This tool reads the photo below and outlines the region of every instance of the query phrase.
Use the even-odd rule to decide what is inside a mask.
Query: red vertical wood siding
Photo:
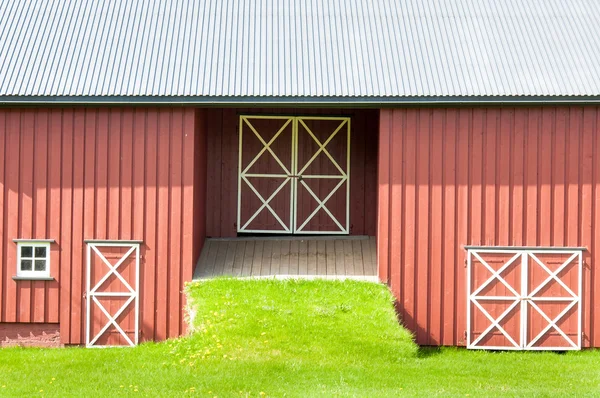
[[[53,109],[0,109],[0,264],[0,322],[51,323],[60,322],[61,339],[64,344],[84,344],[85,328],[85,239],[142,240],[140,286],[140,327],[142,340],[174,337],[184,332],[182,283],[191,280],[194,265],[204,241],[205,211],[206,141],[204,112],[190,108],[89,108]],[[57,240],[51,247],[51,274],[56,281],[15,281],[11,278],[16,274],[16,238]]]
[[[351,235],[375,235],[377,226],[377,158],[378,114],[377,110],[346,109],[302,109],[292,108],[260,109],[224,108],[207,111],[207,156],[208,160],[207,187],[208,193],[206,207],[207,211],[206,234],[211,237],[233,237],[237,235],[237,201],[239,134],[239,114],[257,114],[299,116],[317,115],[322,116],[350,116],[351,124],[350,209]]]
[[[380,110],[379,173],[378,258],[381,279],[388,282],[398,301],[398,307],[402,320],[416,335],[418,343],[428,345],[461,345],[465,343],[466,318],[466,245],[505,246],[585,246],[583,279],[583,345],[600,347],[600,301],[594,291],[600,291],[600,274],[594,269],[599,260],[600,235],[596,230],[600,220],[600,139],[600,108],[573,106],[569,107],[441,109],[421,108]]]

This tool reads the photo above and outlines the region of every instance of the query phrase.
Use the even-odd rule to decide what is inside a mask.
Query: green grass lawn
[[[600,396],[600,351],[571,352],[566,354],[544,353],[501,353],[473,352],[462,349],[418,350],[408,333],[398,326],[392,306],[392,298],[385,286],[358,282],[244,280],[219,279],[187,286],[193,309],[192,325],[195,331],[190,337],[159,343],[148,343],[132,349],[22,349],[14,348],[0,350],[0,396],[117,396],[121,395],[234,397],[381,396]]]

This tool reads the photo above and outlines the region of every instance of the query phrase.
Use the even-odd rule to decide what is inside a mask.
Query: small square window
[[[35,247],[35,257],[38,258],[45,258],[46,256],[46,247]]]
[[[33,248],[30,246],[22,246],[21,249],[21,257],[25,257],[29,258],[33,256]]]
[[[45,242],[33,241],[29,242],[25,241],[20,241],[17,243],[18,247],[17,276],[27,278],[27,277],[36,278],[46,278],[50,276],[50,242]]]
[[[21,263],[21,270],[24,271],[31,271],[32,269],[32,260],[23,260],[22,258]]]

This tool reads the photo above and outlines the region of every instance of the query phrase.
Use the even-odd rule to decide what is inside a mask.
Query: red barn
[[[465,345],[472,349],[563,350],[600,346],[599,254],[600,250],[600,139],[600,42],[589,40],[599,34],[600,11],[593,0],[567,2],[446,0],[356,1],[350,7],[333,0],[316,3],[264,0],[258,3],[212,0],[153,2],[8,0],[0,4],[0,344],[73,345],[126,345],[178,336],[186,332],[184,283],[217,275],[377,279],[391,286],[401,321],[423,345]]]

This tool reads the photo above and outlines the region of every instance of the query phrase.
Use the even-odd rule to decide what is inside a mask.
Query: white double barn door
[[[346,117],[249,116],[239,116],[239,166],[237,231],[243,233],[320,234],[349,234],[350,156],[350,119]]]

